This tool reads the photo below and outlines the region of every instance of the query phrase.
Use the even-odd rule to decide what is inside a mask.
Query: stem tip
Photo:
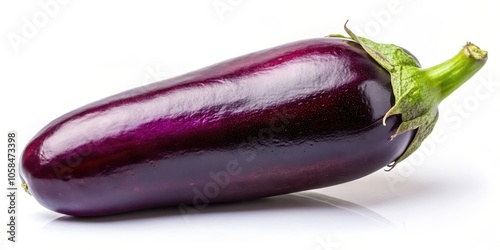
[[[477,60],[483,60],[487,59],[487,51],[482,50],[477,46],[470,42],[467,42],[465,46],[464,45],[464,50],[467,56],[471,57]]]

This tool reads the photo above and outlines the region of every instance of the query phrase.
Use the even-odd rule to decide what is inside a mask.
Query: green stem
[[[419,64],[413,56],[405,52],[401,47],[391,44],[377,43],[366,38],[357,36],[344,25],[346,31],[353,40],[359,43],[362,47],[376,62],[390,73],[395,102],[385,115],[383,119],[383,125],[388,117],[395,115],[401,115],[402,121],[397,130],[390,138],[391,140],[401,134],[411,131],[415,131],[414,138],[402,155],[394,161],[394,165],[403,160],[416,151],[423,141],[432,131],[438,119],[438,106],[440,102],[475,74],[487,61],[487,52],[468,42],[457,55],[441,64],[425,69],[421,69]]]
[[[487,52],[482,50],[472,43],[467,43],[459,53],[452,58],[438,65],[422,70],[424,75],[425,74],[430,81],[426,83],[433,89],[440,94],[440,102],[444,99],[474,75],[486,62],[487,56]]]

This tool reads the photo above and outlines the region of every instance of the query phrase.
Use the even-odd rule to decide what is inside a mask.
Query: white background
[[[420,0],[334,1],[330,0],[288,1],[213,0],[181,1],[41,1],[0,1],[0,29],[1,137],[5,138],[8,130],[18,131],[19,150],[23,148],[31,137],[48,122],[62,114],[87,103],[127,89],[158,80],[175,76],[231,57],[301,39],[324,36],[331,33],[343,33],[342,25],[348,19],[353,30],[377,41],[397,44],[406,48],[418,57],[424,68],[439,63],[456,54],[466,41],[470,41],[489,51],[489,60],[484,69],[440,105],[441,117],[432,136],[420,151],[389,173],[381,171],[347,184],[296,194],[224,206],[212,205],[197,215],[183,216],[175,209],[161,209],[96,219],[76,219],[49,211],[23,192],[18,192],[18,243],[13,244],[6,241],[7,201],[5,195],[1,195],[0,221],[1,249],[42,248],[87,249],[91,246],[112,249],[152,246],[168,249],[312,249],[500,249],[500,171],[498,167],[500,106],[500,66],[498,24],[500,6],[497,1],[434,1]],[[2,187],[6,186],[6,169],[0,174]],[[6,141],[0,145],[0,152],[6,152]],[[49,9],[43,7],[46,2],[52,3]]]

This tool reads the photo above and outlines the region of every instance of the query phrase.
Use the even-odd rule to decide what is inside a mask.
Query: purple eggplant
[[[75,216],[100,216],[162,206],[178,206],[182,212],[202,209],[211,203],[247,200],[324,187],[354,180],[402,160],[414,151],[430,131],[437,117],[437,103],[479,70],[486,60],[486,52],[468,43],[458,55],[443,64],[422,70],[415,58],[395,45],[380,45],[355,35],[346,28],[352,38],[328,37],[298,41],[232,59],[180,76],[130,90],[92,103],[61,116],[44,127],[28,144],[23,152],[20,172],[24,187],[40,204],[53,211]],[[404,68],[404,72],[415,72],[409,81],[395,67]]]

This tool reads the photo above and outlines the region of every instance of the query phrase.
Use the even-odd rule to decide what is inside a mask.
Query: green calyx
[[[383,118],[384,127],[387,118],[394,115],[401,115],[402,121],[397,130],[390,138],[392,140],[397,136],[408,131],[416,130],[415,137],[402,155],[391,164],[391,168],[406,158],[418,149],[424,140],[432,131],[438,119],[438,104],[476,73],[486,62],[488,53],[471,43],[467,43],[456,56],[446,61],[430,68],[422,69],[417,61],[400,47],[392,44],[381,44],[362,37],[356,36],[345,24],[344,28],[352,40],[356,41],[371,57],[390,73],[395,103]],[[340,35],[332,35],[329,37],[343,37]]]

